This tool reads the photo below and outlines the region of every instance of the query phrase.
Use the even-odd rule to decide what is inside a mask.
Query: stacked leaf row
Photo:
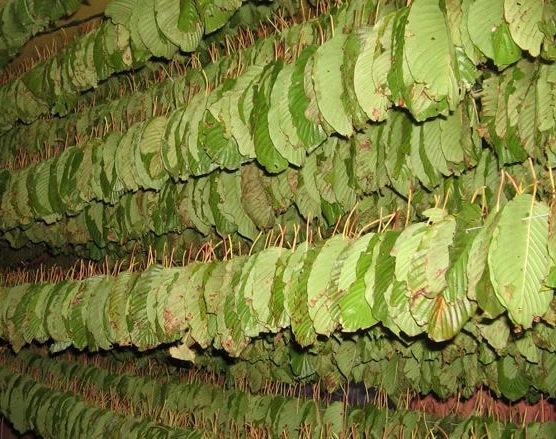
[[[444,177],[460,173],[479,161],[480,138],[471,135],[466,125],[479,126],[472,116],[473,102],[464,101],[448,119],[434,119],[416,127],[397,113],[386,111],[390,105],[406,101],[395,98],[396,90],[391,80],[395,65],[388,62],[382,82],[369,84],[365,72],[379,62],[370,58],[388,39],[375,42],[374,32],[389,33],[395,17],[409,13],[404,9],[365,32],[359,30],[348,37],[340,33],[316,50],[313,45],[303,49],[294,64],[272,63],[260,68],[275,40],[265,41],[249,69],[235,79],[225,81],[209,97],[199,92],[185,108],[132,125],[125,134],[108,134],[102,143],[93,139],[82,148],[70,148],[54,159],[0,176],[3,228],[12,245],[43,241],[55,247],[62,246],[60,231],[73,230],[64,240],[79,243],[93,242],[102,249],[108,241],[114,242],[144,236],[148,231],[159,235],[188,227],[206,234],[214,226],[220,235],[236,232],[250,239],[276,223],[267,217],[260,221],[262,208],[259,204],[254,212],[238,204],[238,175],[230,187],[233,193],[228,194],[204,177],[197,179],[176,200],[172,195],[181,191],[172,181],[205,174],[217,167],[235,171],[243,163],[255,159],[269,170],[278,172],[288,165],[303,165],[310,173],[312,157],[306,154],[326,140],[325,131],[349,135],[369,117],[373,120],[393,117],[390,130],[372,126],[369,134],[375,142],[387,141],[389,145],[383,158],[374,151],[356,163],[349,163],[349,156],[343,158],[353,176],[348,182],[355,192],[317,199],[306,178],[298,178],[294,187],[306,186],[312,200],[295,200],[303,217],[324,215],[329,223],[352,208],[355,199],[368,193],[368,187],[357,188],[365,171],[376,174],[374,190],[389,186],[404,195],[423,186],[430,189],[438,186]],[[507,97],[506,88],[487,78],[485,82],[493,92],[503,94],[504,103],[493,110],[500,113],[490,133],[502,163],[512,163],[530,156],[551,162],[550,138],[553,122],[553,65],[525,63],[508,69],[507,84],[516,91]],[[352,1],[350,9],[341,11],[336,29],[354,26],[349,18],[364,6]],[[374,89],[380,94],[385,111],[377,117],[377,107],[367,91]],[[199,196],[211,205],[211,212],[200,214],[194,199]],[[425,95],[429,106],[440,100],[459,102],[460,98]],[[175,212],[185,196],[188,218],[176,217]],[[287,40],[305,32],[306,25],[287,31]],[[522,106],[530,112],[513,110],[505,115],[506,102]],[[406,129],[409,141],[393,139],[393,133]],[[458,83],[465,89],[478,74],[474,69],[470,77]],[[346,173],[339,162],[335,161],[333,172],[340,176]],[[548,145],[545,152],[532,149],[535,144]],[[171,219],[149,225],[151,217]],[[535,88],[522,89],[538,76]],[[383,175],[381,158],[386,159],[387,173]],[[330,94],[330,88],[342,90],[336,97]],[[393,210],[403,201],[397,200],[388,206]],[[106,204],[118,203],[120,213]],[[121,198],[122,194],[131,191],[135,196]],[[435,115],[446,111],[435,105]],[[329,80],[337,81],[337,87],[329,87]],[[507,147],[508,131],[514,136]],[[336,69],[327,70],[336,60]],[[507,126],[498,124],[506,118]],[[142,201],[144,191],[149,199]]]
[[[346,407],[338,401],[327,405],[308,399],[261,394],[254,395],[237,389],[226,390],[214,385],[181,382],[173,379],[163,382],[131,374],[114,374],[105,369],[68,362],[51,360],[29,352],[22,352],[16,357],[12,357],[12,369],[21,369],[21,373],[9,373],[8,368],[3,368],[1,382],[4,397],[0,409],[5,413],[10,414],[19,431],[34,429],[46,437],[71,437],[79,432],[93,438],[97,434],[107,437],[122,435],[144,437],[204,437],[199,430],[187,430],[153,422],[123,419],[106,410],[93,410],[76,397],[49,389],[42,383],[50,379],[61,382],[78,382],[91,393],[113,392],[114,396],[135,406],[137,411],[144,410],[155,418],[171,420],[174,413],[186,414],[193,419],[196,413],[203,412],[206,416],[192,421],[200,426],[209,425],[223,435],[233,434],[234,428],[257,428],[270,436],[305,434],[309,436],[369,433],[380,436],[387,431],[400,433],[405,429],[420,435],[433,431],[449,433],[458,437],[470,432],[489,432],[494,438],[518,432],[518,427],[510,423],[504,425],[491,419],[472,417],[462,422],[444,422],[427,415],[405,410],[392,412],[369,405],[360,408]],[[526,432],[550,436],[556,427],[553,423],[529,423]],[[63,419],[63,429],[55,427],[57,419]],[[35,411],[31,408],[40,400],[42,409]]]
[[[176,340],[187,334],[203,348],[211,344],[236,355],[244,349],[250,338],[291,327],[298,343],[303,346],[314,344],[318,335],[329,336],[337,330],[353,332],[368,328],[380,322],[394,332],[415,336],[425,333],[435,341],[451,339],[480,308],[487,317],[495,318],[506,312],[516,327],[527,329],[543,318],[553,324],[553,298],[555,247],[549,207],[524,193],[513,199],[498,214],[492,214],[481,227],[481,210],[469,207],[457,218],[440,209],[428,210],[429,222],[412,224],[402,232],[370,233],[354,240],[339,234],[317,245],[301,244],[295,249],[271,247],[252,256],[236,256],[229,260],[190,264],[183,268],[167,268],[155,265],[140,273],[124,272],[116,276],[99,276],[54,284],[26,284],[2,290],[0,307],[2,319],[1,335],[17,349],[27,342],[53,339],[58,345],[108,349],[114,344],[123,346],[132,345],[145,349]]]

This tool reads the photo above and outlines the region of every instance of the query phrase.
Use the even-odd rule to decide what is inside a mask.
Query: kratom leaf
[[[89,302],[87,308],[87,313],[86,324],[89,331],[92,334],[95,348],[99,349],[110,350],[112,346],[108,338],[109,334],[106,330],[107,326],[105,320],[106,319],[105,308],[110,296],[115,279],[110,276],[106,276],[99,282],[89,298]],[[52,337],[54,340],[59,341],[60,337]],[[89,346],[89,350],[94,350],[93,346]],[[63,342],[64,338],[60,338]]]
[[[439,293],[447,286],[446,277],[445,275],[449,267],[449,249],[452,244],[456,225],[454,217],[445,215],[445,212],[439,212],[440,219],[434,220],[431,215],[437,214],[432,208],[423,213],[428,215],[435,224],[427,228],[425,234],[421,235],[421,239],[418,245],[412,253],[407,278],[407,284],[411,298],[418,295],[424,295],[430,298],[434,298]],[[403,238],[403,233],[401,234],[399,240]]]
[[[186,276],[190,276],[187,288],[184,293],[184,298],[185,316],[190,329],[190,333],[194,340],[204,349],[208,346],[211,339],[207,329],[207,324],[206,307],[204,299],[201,295],[202,289],[202,280],[204,273],[209,266],[206,264],[197,263],[199,264],[191,264],[184,268],[187,272]]]
[[[177,49],[177,47],[163,35],[157,24],[155,17],[155,5],[159,1],[151,0],[143,0],[136,3],[134,10],[138,17],[137,28],[140,37],[143,43],[154,56],[158,56],[166,58],[171,58]]]
[[[245,292],[245,299],[249,304],[258,320],[270,330],[275,331],[278,329],[271,320],[271,307],[273,295],[272,287],[276,271],[276,265],[282,254],[282,250],[278,248],[269,248],[258,254],[255,262],[252,268],[254,279],[252,287]]]
[[[542,41],[544,36],[539,28],[539,24],[542,20],[544,4],[544,0],[531,0],[524,2],[520,0],[504,0],[504,16],[509,25],[509,29],[513,40],[522,49],[528,51],[531,56],[535,57],[539,56]]]
[[[498,376],[498,383],[501,393],[511,401],[515,401],[523,397],[529,389],[531,383],[524,375],[520,374],[515,360],[511,356],[507,356],[502,359],[498,360],[497,364]]]
[[[513,40],[510,33],[508,25],[505,23],[501,23],[492,34],[493,59],[496,65],[502,66],[508,65],[520,59],[521,53],[520,49]]]
[[[335,131],[344,136],[351,136],[353,132],[353,125],[350,117],[346,110],[342,101],[343,88],[341,72],[342,56],[342,48],[347,38],[345,34],[340,34],[320,46],[315,53],[312,71],[312,76],[318,106],[323,118]]]
[[[488,260],[491,281],[497,297],[507,310],[510,317],[515,324],[528,328],[532,326],[533,320],[543,315],[547,310],[553,295],[551,291],[542,291],[541,286],[548,272],[548,266],[546,262],[548,258],[548,217],[549,209],[545,204],[537,201],[530,195],[523,194],[517,196],[505,206],[500,215],[500,219],[493,233],[492,240],[489,247]]]
[[[499,220],[499,214],[494,214],[489,216],[483,225],[467,231],[471,236],[472,242],[470,250],[467,268],[468,289],[467,294],[471,300],[478,300],[478,296],[477,289],[487,267],[488,249],[495,229]],[[481,306],[480,301],[478,306]]]
[[[147,122],[144,130],[142,133],[140,142],[134,147],[134,156],[136,164],[136,168],[140,179],[143,183],[143,188],[159,190],[163,187],[164,182],[168,179],[168,175],[164,167],[161,152],[161,143],[168,120],[163,116],[159,116],[151,119]]]
[[[105,15],[111,18],[112,21],[116,24],[120,24],[129,25],[130,19],[137,0],[112,0],[107,4],[105,11]]]
[[[277,63],[274,65],[269,65],[263,73],[259,88],[256,89],[254,96],[254,104],[250,122],[257,160],[271,173],[277,173],[283,171],[288,165],[287,160],[279,154],[274,145],[268,127],[268,115],[270,104],[270,90],[275,81],[277,76],[281,69],[281,64]]]
[[[266,306],[270,301],[271,295],[269,289],[261,294],[260,300],[253,301],[253,291],[256,287],[257,277],[257,273],[255,270],[255,265],[259,258],[249,258],[243,267],[242,274],[235,296],[235,303],[238,317],[241,323],[242,334],[246,337],[256,337],[266,329],[266,321],[259,317],[258,315],[267,316]],[[246,346],[240,344],[237,349],[242,349]]]
[[[445,16],[438,3],[434,0],[417,0],[411,6],[405,29],[404,58],[415,82],[424,85],[424,91],[431,100],[438,101],[446,99],[451,110],[459,100],[458,72],[455,63],[455,54]],[[417,113],[417,119],[422,120]]]
[[[160,266],[153,265],[142,273],[135,283],[129,296],[126,315],[128,324],[128,328],[132,343],[141,350],[145,350],[156,346],[159,342],[156,332],[156,309],[149,305],[154,304],[154,299],[155,294],[153,288],[157,281],[162,270]]]
[[[278,74],[274,83],[270,98],[270,105],[268,113],[268,125],[270,137],[278,152],[282,156],[290,163],[297,166],[301,166],[305,159],[306,151],[297,136],[297,132],[294,126],[292,115],[289,109],[288,93],[294,69],[294,65],[290,65],[285,66]]]
[[[469,6],[467,27],[469,32],[469,35],[474,45],[488,58],[494,59],[493,36],[493,32],[503,23],[504,5],[504,0],[477,0]]]
[[[234,13],[242,4],[242,0],[194,0],[198,7],[200,16],[203,18],[205,27],[205,33],[209,34],[222,27]]]
[[[388,317],[383,322],[390,330],[399,335],[401,331],[411,337],[416,336],[426,330],[416,320],[414,315],[421,315],[417,312],[412,312],[410,306],[414,309],[419,307],[423,303],[427,303],[432,300],[424,296],[418,296],[411,303],[407,297],[407,289],[405,283],[396,280],[386,289],[385,298],[388,310]]]
[[[408,226],[398,238],[394,247],[392,250],[392,254],[396,259],[395,268],[396,278],[399,281],[406,281],[410,273],[412,259],[419,246],[421,241],[426,233],[426,224],[421,223]]]
[[[185,343],[181,343],[176,346],[170,347],[169,352],[171,357],[184,361],[194,363],[196,354],[194,350],[190,349],[190,347]],[[187,336],[186,339],[187,341]]]
[[[338,323],[333,318],[330,312],[332,305],[331,291],[327,289],[333,267],[340,253],[350,244],[350,240],[340,235],[338,235],[328,240],[319,253],[315,260],[307,281],[307,288],[308,310],[310,316],[317,334],[330,335]]]
[[[203,24],[199,16],[193,0],[189,1],[171,0],[156,0],[154,7],[156,18],[156,22],[161,32],[174,44],[180,47],[180,49],[187,52],[194,51],[199,43],[203,33]]]
[[[354,82],[355,92],[360,105],[370,119],[376,121],[381,121],[387,117],[387,112],[391,105],[388,94],[387,76],[391,66],[391,46],[392,18],[391,14],[369,29],[362,29],[360,33],[363,46],[355,65],[354,74]]]
[[[287,312],[290,317],[291,325],[295,338],[300,345],[307,346],[315,342],[317,335],[308,310],[307,282],[310,275],[314,260],[318,255],[322,247],[311,247],[307,244],[301,244],[288,259],[288,264],[284,271],[282,280],[285,284],[285,291],[290,291],[285,296],[285,305]]]
[[[288,91],[289,107],[293,123],[297,131],[297,137],[308,152],[312,150],[326,139],[326,135],[321,125],[316,121],[315,112],[314,91],[311,76],[313,56],[317,48],[316,46],[309,46],[304,48],[294,64],[291,80],[291,84]]]
[[[344,331],[349,332],[368,327],[377,322],[372,313],[374,285],[374,264],[379,246],[379,235],[369,233],[356,241],[352,246],[346,258],[338,281],[340,316],[340,323]]]

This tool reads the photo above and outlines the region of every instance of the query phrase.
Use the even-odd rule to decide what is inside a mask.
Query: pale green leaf
[[[266,326],[268,330],[274,331],[279,330],[271,322],[270,308],[272,297],[274,293],[272,289],[278,261],[284,250],[278,247],[271,247],[261,252],[255,256],[256,260],[251,269],[251,274],[253,278],[252,288],[245,290],[245,300],[249,303],[254,315],[260,323]]]
[[[289,109],[289,102],[288,93],[292,79],[294,68],[294,64],[288,64],[278,73],[271,92],[270,101],[270,105],[268,113],[268,125],[269,133],[273,143],[279,154],[283,157],[290,163],[297,166],[303,165],[305,159],[306,151],[300,141],[293,123],[292,115]]]
[[[349,239],[340,234],[327,240],[315,260],[311,268],[307,283],[308,312],[313,322],[317,334],[329,335],[334,329],[337,323],[332,318],[330,311],[332,298],[328,293],[327,287],[331,278],[335,262],[341,253],[351,243]]]
[[[482,226],[478,226],[467,230],[473,240],[470,250],[467,268],[468,287],[467,296],[472,300],[477,300],[478,295],[477,290],[480,281],[486,269],[487,265],[488,250],[494,230],[498,223],[499,215],[493,214],[488,216],[486,221]]]
[[[388,16],[371,28],[364,28],[361,32],[362,43],[363,47],[356,62],[354,72],[354,87],[358,102],[369,118],[375,121],[385,120],[387,111],[391,104],[388,95],[387,76],[391,66],[391,44],[392,16]]]
[[[492,39],[492,34],[503,21],[504,7],[504,0],[476,0],[469,8],[467,25],[470,37],[473,43],[483,54],[489,58],[494,59],[494,51]]]
[[[349,253],[345,259],[338,283],[339,294],[340,320],[341,325],[344,331],[348,332],[355,331],[366,328],[377,322],[372,314],[372,310],[374,287],[374,280],[375,268],[373,264],[373,260],[376,262],[375,252],[378,253],[379,245],[379,235],[370,233],[357,239],[349,250]],[[367,281],[367,272],[372,270],[372,282]],[[366,293],[370,293],[370,297],[367,297]]]
[[[347,38],[346,34],[340,34],[320,46],[314,56],[314,61],[312,75],[318,107],[324,119],[335,131],[344,136],[351,136],[353,132],[353,124],[346,110],[342,101],[343,88],[341,70],[342,62],[343,58],[342,54],[343,46]]]
[[[502,304],[507,308],[510,318],[517,324],[526,328],[531,327],[534,319],[540,317],[546,312],[553,297],[553,291],[543,291],[541,287],[548,272],[548,216],[549,210],[546,204],[535,201],[531,195],[522,194],[517,196],[505,206],[500,215],[500,219],[494,231],[488,254],[488,263],[490,270],[490,276],[496,295]]]
[[[487,323],[477,323],[477,326],[483,338],[498,352],[500,352],[507,348],[509,336],[510,336],[510,328],[504,320],[500,319],[496,319]]]
[[[542,41],[544,36],[539,27],[539,23],[542,19],[543,11],[545,0],[504,0],[504,16],[509,25],[510,32],[513,39],[522,49],[527,51],[534,57],[539,56]]]
[[[116,24],[122,24],[126,26],[129,25],[132,13],[137,1],[138,0],[113,0],[108,3],[104,12],[106,16],[110,17],[112,21]]]
[[[188,52],[196,49],[203,34],[203,24],[196,9],[193,1],[167,0],[157,0],[155,3],[156,21],[159,28],[166,38],[176,45],[182,50]]]
[[[405,37],[404,56],[415,82],[425,84],[424,92],[428,95],[431,100],[440,101],[446,97],[451,108],[453,108],[459,97],[458,75],[455,63],[455,55],[445,16],[437,0],[415,0],[412,5],[405,30]]]
[[[163,57],[168,59],[172,57],[178,48],[168,40],[165,35],[162,34],[155,20],[155,0],[142,0],[137,2],[134,12],[137,16],[138,20],[138,29],[139,35],[143,43],[154,56]]]
[[[426,224],[422,223],[418,223],[407,226],[397,239],[392,251],[392,255],[396,257],[395,268],[395,276],[398,281],[406,281],[410,272],[412,259],[420,244],[422,239],[426,232]]]
[[[407,285],[412,298],[419,295],[424,295],[430,298],[434,297],[439,293],[447,286],[446,275],[449,265],[449,249],[452,245],[455,229],[455,219],[451,216],[440,222],[432,225],[427,228],[425,233],[421,235],[421,239],[418,246],[413,249],[410,256],[411,261],[408,268],[407,281]],[[399,239],[403,238],[403,232],[402,234]]]
[[[205,32],[208,34],[213,32],[224,26],[227,21],[242,4],[242,0],[194,0],[199,9],[200,16],[203,18],[205,26]]]

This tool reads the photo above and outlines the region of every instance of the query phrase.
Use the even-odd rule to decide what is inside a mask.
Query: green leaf
[[[331,291],[327,288],[333,272],[333,268],[339,256],[350,244],[349,239],[340,234],[332,237],[326,241],[314,262],[307,281],[307,289],[308,311],[314,326],[317,334],[330,335],[335,328],[338,322],[334,320],[331,314],[332,302],[333,298],[331,293],[336,293]]]
[[[138,182],[139,178],[137,174],[135,161],[130,158],[134,156],[134,149],[139,140],[142,133],[145,127],[145,122],[140,122],[140,123],[132,125],[120,138],[116,149],[115,168],[117,175],[120,179],[125,189],[136,191],[139,187]]]
[[[321,199],[319,191],[316,184],[317,165],[316,161],[317,159],[315,154],[311,154],[307,158],[305,165],[301,169],[298,175],[297,191],[295,193],[295,203],[302,217],[309,219],[320,216],[321,204]]]
[[[188,264],[184,269],[187,273],[183,276],[190,276],[187,285],[183,294],[184,298],[185,315],[190,328],[190,333],[194,340],[203,348],[207,348],[211,340],[211,336],[208,334],[206,306],[205,304],[202,287],[203,283],[203,277],[206,271],[210,266],[209,264],[197,263]]]
[[[228,286],[224,292],[224,297],[220,304],[222,311],[216,315],[216,332],[218,337],[215,341],[215,346],[217,346],[217,341],[224,350],[233,350],[236,346],[236,340],[242,341],[242,328],[235,307],[235,291],[241,280],[243,269],[249,259],[245,257],[238,257],[239,261],[237,267],[232,264],[227,264],[227,269],[225,275]]]
[[[312,263],[320,251],[320,247],[309,247],[308,243],[298,245],[298,246],[288,259],[287,264],[284,270],[282,280],[284,284],[284,295],[285,299],[284,304],[291,321],[291,327],[296,341],[302,346],[307,346],[315,342],[317,337],[308,309],[307,286],[307,281],[311,271]]]
[[[260,254],[255,257],[249,257],[243,267],[241,278],[235,290],[235,303],[237,314],[241,324],[241,329],[243,337],[256,337],[265,330],[266,320],[263,321],[259,316],[259,312],[263,318],[267,316],[267,308],[271,298],[270,286],[267,281],[266,291],[262,290],[260,300],[252,300],[255,298],[253,290],[257,288],[257,277],[258,273],[255,270],[255,266],[259,259]],[[237,343],[235,355],[246,346],[243,343],[245,340],[241,343]]]
[[[425,85],[424,93],[432,100],[437,101],[447,99],[450,109],[454,109],[455,105],[459,100],[459,77],[455,62],[455,54],[445,16],[437,0],[419,0],[412,3],[405,30],[404,56],[412,76],[416,82]]]
[[[92,335],[96,347],[101,349],[108,350],[112,348],[106,329],[105,319],[107,321],[104,310],[113,286],[115,278],[111,276],[104,276],[102,280],[97,284],[89,297],[85,321],[87,328]],[[93,350],[90,345],[88,350]]]
[[[340,315],[340,323],[344,332],[351,332],[368,328],[377,322],[372,313],[374,286],[374,272],[379,246],[380,235],[370,233],[357,239],[350,249],[348,254],[344,261],[338,282]]]
[[[374,121],[381,121],[387,117],[391,102],[389,98],[388,75],[391,65],[392,19],[394,15],[389,15],[383,19],[371,28],[364,28],[360,31],[363,47],[356,62],[354,72],[354,87],[358,102],[369,118]]]
[[[162,306],[162,319],[160,313],[157,318],[159,326],[160,324],[164,332],[169,339],[173,339],[187,328],[187,322],[185,304],[186,286],[191,275],[190,271],[180,267],[171,269],[174,273],[174,281],[170,283],[166,292],[165,297],[159,297],[158,307]],[[162,305],[160,301],[162,299]]]
[[[511,319],[517,324],[527,328],[531,327],[533,320],[540,317],[546,312],[553,297],[552,291],[543,291],[541,288],[548,271],[547,261],[549,256],[547,247],[548,239],[548,218],[549,210],[546,204],[535,201],[531,195],[522,194],[517,196],[507,204],[501,212],[499,221],[496,227],[489,247],[488,260],[491,281],[497,297],[506,308]]]
[[[140,141],[135,145],[134,152],[134,156],[136,168],[143,187],[146,189],[151,189],[160,190],[168,179],[168,175],[164,166],[161,151],[161,144],[167,122],[166,117],[162,116],[150,118],[146,123],[145,128],[141,135]]]
[[[256,317],[248,305],[244,293],[253,287],[253,266],[256,261],[255,258],[246,258],[241,270],[235,270],[232,282],[233,286],[227,297],[227,301],[225,305],[225,313],[230,313],[230,317],[227,323],[230,333],[231,338],[223,346],[227,352],[234,356],[238,356],[241,351],[249,344],[249,337],[256,337],[262,330],[262,325],[257,321]]]
[[[270,197],[262,183],[264,177],[261,169],[253,164],[241,166],[241,179],[240,183],[241,203],[244,210],[258,229],[272,228],[275,220],[275,216]]]
[[[105,304],[105,323],[109,341],[120,346],[127,346],[131,344],[130,336],[126,318],[128,310],[127,306],[129,294],[132,290],[135,283],[139,277],[139,273],[133,273],[129,271],[125,271],[118,274],[112,286],[108,299]]]
[[[153,302],[152,298],[155,294],[152,289],[157,280],[162,268],[158,265],[153,265],[141,273],[128,296],[128,310],[126,314],[128,324],[128,328],[132,344],[140,350],[144,350],[152,348],[159,344],[159,340],[156,334],[156,309],[148,305]]]
[[[514,41],[524,50],[528,51],[531,56],[535,57],[539,56],[542,43],[544,36],[538,26],[543,18],[544,0],[504,0],[504,16],[509,25],[509,30]]]
[[[252,268],[253,278],[252,288],[245,291],[245,299],[249,304],[258,320],[267,327],[269,331],[276,331],[279,329],[276,325],[277,320],[271,318],[271,307],[274,293],[273,289],[273,285],[278,261],[281,257],[284,250],[277,247],[271,247],[257,254],[255,263]]]
[[[142,0],[137,2],[133,12],[137,14],[138,20],[138,30],[141,40],[151,53],[152,55],[169,59],[173,56],[177,49],[176,45],[172,44],[160,30],[155,19],[155,5],[159,1],[151,0]]]
[[[294,68],[294,64],[287,64],[278,74],[273,86],[270,98],[270,105],[268,113],[268,123],[269,133],[273,143],[279,154],[283,157],[290,163],[297,166],[302,166],[305,160],[306,152],[298,137],[289,108],[288,92],[292,79]]]
[[[262,75],[259,85],[254,94],[254,103],[253,110],[251,114],[251,128],[255,146],[255,150],[258,162],[263,165],[268,172],[273,173],[277,173],[286,169],[288,165],[287,160],[281,156],[275,147],[271,138],[268,125],[268,114],[270,107],[270,92],[278,74],[282,67],[281,63],[269,64]]]
[[[180,131],[183,130],[184,138],[180,139],[180,143],[187,146],[183,156],[187,156],[183,163],[188,165],[186,167],[189,172],[182,171],[179,175],[188,176],[189,174],[198,175],[203,175],[218,167],[217,164],[213,162],[202,147],[202,138],[200,126],[203,120],[204,114],[212,99],[214,99],[215,95],[206,95],[203,90],[193,96],[186,108],[180,127]]]
[[[185,343],[181,343],[176,346],[170,347],[169,352],[171,357],[178,359],[182,361],[190,362],[194,363],[196,354],[194,350],[190,349],[190,347]]]
[[[395,256],[395,273],[397,281],[406,281],[410,273],[412,259],[420,244],[423,237],[426,233],[426,224],[422,223],[417,223],[406,227],[397,239],[392,251],[392,256]]]
[[[335,131],[344,136],[348,137],[353,134],[353,124],[349,115],[343,104],[342,96],[344,92],[341,70],[343,58],[343,47],[347,38],[346,34],[339,34],[320,46],[315,53],[312,73],[312,77],[315,90],[318,107],[324,119]]]
[[[499,221],[499,214],[494,213],[488,216],[484,224],[479,226],[468,229],[467,233],[471,234],[473,240],[470,249],[467,267],[467,297],[472,300],[477,301],[478,305],[486,312],[488,317],[494,318],[504,311],[504,309],[496,297],[491,287],[490,282],[485,282],[488,272],[487,261],[489,248],[493,233]]]
[[[160,145],[161,160],[165,168],[169,175],[176,179],[179,175],[179,171],[184,168],[184,160],[181,151],[181,141],[184,135],[184,133],[178,128],[183,127],[182,120],[185,111],[174,111],[167,119]]]
[[[112,21],[116,24],[122,24],[128,26],[130,23],[130,19],[134,8],[136,4],[137,0],[113,0],[108,3],[104,12],[106,16],[110,17]]]
[[[262,65],[250,65],[242,73],[235,82],[232,89],[224,92],[222,98],[223,102],[222,109],[223,113],[226,114],[230,121],[230,132],[237,142],[240,154],[244,157],[255,158],[255,148],[250,130],[249,122],[253,108],[253,101],[254,83],[259,80],[264,68]]]
[[[2,313],[0,316],[0,324],[2,324],[3,322],[4,330],[3,338],[7,339],[17,353],[25,343],[21,329],[22,328],[16,326],[16,313],[18,310],[18,306],[24,296],[26,291],[30,288],[30,284],[22,284],[10,289],[4,300],[4,304],[0,309]],[[40,310],[40,318],[42,326],[44,327],[45,315],[44,308]],[[52,290],[51,288],[43,288],[40,292],[50,294]],[[46,304],[47,299],[42,303]]]
[[[241,0],[194,0],[199,9],[200,16],[203,18],[205,26],[205,33],[208,34],[213,32],[224,26],[237,9],[241,6],[242,2]]]
[[[428,227],[417,248],[413,251],[407,277],[407,285],[412,298],[418,295],[424,295],[430,298],[434,298],[439,293],[447,286],[446,275],[449,265],[449,249],[452,245],[455,229],[455,219],[451,216],[447,216],[446,218]]]
[[[515,340],[516,346],[522,356],[526,358],[530,363],[538,363],[540,356],[540,348],[536,346],[533,333],[530,331],[526,331],[521,337]]]
[[[297,136],[307,151],[311,151],[326,139],[326,134],[318,120],[318,112],[313,85],[311,78],[312,64],[312,60],[317,47],[313,45],[304,48],[295,62],[291,79],[291,84],[288,91],[289,109],[297,132]]]
[[[476,47],[488,58],[494,59],[494,51],[492,33],[503,23],[504,5],[504,0],[477,0],[469,6],[467,26],[471,40]]]
[[[510,329],[507,323],[501,319],[496,319],[482,323],[476,323],[476,324],[481,336],[486,340],[489,345],[493,347],[496,352],[502,353],[508,346],[510,333]]]
[[[86,278],[79,282],[79,289],[76,294],[72,297],[68,310],[68,317],[66,324],[68,331],[71,336],[72,343],[76,348],[81,350],[87,346],[95,345],[91,334],[87,330],[87,309],[91,294],[97,283],[101,282],[103,276],[95,276]]]
[[[272,293],[269,305],[269,325],[280,328],[284,328],[289,326],[290,322],[286,300],[285,293],[285,283],[283,280],[283,276],[289,264],[289,258],[293,252],[284,249],[281,254],[275,265],[274,279],[271,288]]]
[[[154,5],[156,16],[156,22],[163,35],[182,50],[186,52],[191,52],[196,49],[203,35],[203,24],[193,1],[167,0],[157,0]]]
[[[510,34],[509,28],[506,23],[501,23],[492,34],[492,45],[494,54],[493,58],[496,65],[499,66],[503,66],[508,65],[517,61],[521,58],[521,51],[512,38]]]
[[[511,401],[516,401],[525,396],[531,384],[527,378],[522,374],[515,360],[510,356],[506,356],[503,358],[499,359],[497,363],[498,368],[498,386],[503,395]]]
[[[399,232],[392,232],[390,231],[385,233],[383,238],[379,241],[379,250],[378,257],[375,268],[375,285],[372,310],[373,315],[391,329],[394,325],[389,316],[389,304],[386,296],[390,294],[390,290],[395,280],[395,271],[397,262],[397,258],[392,256],[393,248],[398,241],[400,234]]]
[[[203,119],[199,125],[200,133],[199,139],[204,150],[212,162],[220,167],[230,170],[234,170],[238,169],[243,159],[239,152],[237,142],[229,133],[225,132],[225,128],[221,122],[215,118],[211,111],[206,111]]]

